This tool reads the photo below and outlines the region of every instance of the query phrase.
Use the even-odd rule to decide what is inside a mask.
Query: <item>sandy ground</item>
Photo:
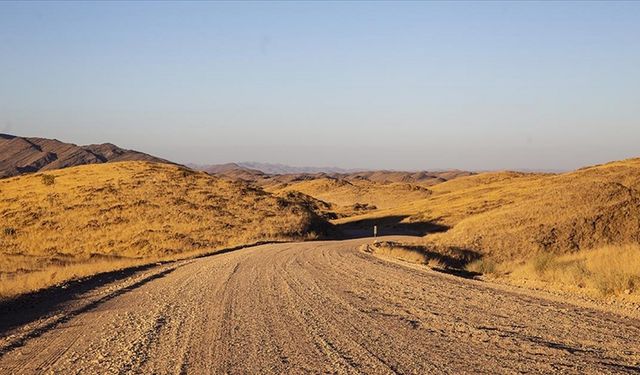
[[[4,329],[0,341],[0,374],[45,373],[74,374],[111,373],[201,374],[214,373],[417,373],[597,373],[640,372],[640,320],[538,296],[476,280],[469,280],[380,259],[356,249],[365,239],[356,240],[265,245],[214,256],[156,267],[90,290],[37,320]],[[4,311],[5,324],[12,318]]]

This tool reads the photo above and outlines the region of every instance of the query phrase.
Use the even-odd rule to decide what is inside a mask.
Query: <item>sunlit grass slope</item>
[[[449,192],[436,192],[433,199],[423,202],[425,210],[410,217],[409,220],[441,221],[452,228],[445,233],[432,236],[433,241],[477,251],[499,260],[526,258],[539,252],[567,253],[614,244],[639,243],[640,236],[640,159],[633,159],[578,170],[574,172],[557,175],[522,176],[495,182],[482,183]],[[437,189],[447,188],[439,185]]]
[[[390,216],[405,217],[404,222],[438,224],[450,229],[444,232],[426,235],[423,242],[424,250],[446,252],[460,250],[476,254],[481,259],[470,265],[470,270],[563,283],[572,278],[574,284],[594,287],[606,293],[625,291],[632,292],[639,290],[640,270],[640,245],[640,159],[630,159],[581,169],[564,174],[537,174],[506,172],[485,173],[456,179],[430,187],[433,194],[427,198],[364,215],[338,220],[337,223]],[[626,267],[614,266],[623,258]],[[618,278],[627,281],[614,282]]]
[[[381,183],[364,180],[350,180],[324,177],[322,178],[300,181],[268,187],[270,191],[278,192],[297,191],[329,203],[334,204],[344,209],[351,208],[357,205],[380,209],[395,207],[400,204],[422,199],[431,196],[431,191],[424,187],[407,183]]]
[[[230,181],[173,165],[142,162],[123,162],[111,164],[90,165],[0,180],[0,274],[2,285],[0,292],[6,294],[31,289],[72,277],[127,264],[174,257],[263,240],[302,238],[319,229],[323,222],[305,205],[273,195],[243,183]]]
[[[494,172],[459,178],[430,187],[432,193],[428,198],[407,203],[369,214],[340,220],[340,222],[387,216],[406,216],[405,222],[431,222],[451,228],[443,233],[428,235],[430,241],[473,250],[485,254],[512,259],[516,256],[527,256],[540,251],[565,253],[612,244],[621,244],[640,241],[640,159],[630,159],[581,169],[573,172],[561,174],[533,174],[510,172]]]

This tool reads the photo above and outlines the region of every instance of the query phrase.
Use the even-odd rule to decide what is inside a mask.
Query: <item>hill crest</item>
[[[144,161],[164,163],[172,163],[168,161],[139,151],[124,149],[110,143],[81,146],[71,143],[66,143],[59,140],[35,137],[23,137],[6,134],[0,134],[0,178],[16,176],[28,173],[58,169],[88,164],[95,164],[124,161]]]

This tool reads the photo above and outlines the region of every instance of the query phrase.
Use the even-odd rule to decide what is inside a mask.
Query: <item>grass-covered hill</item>
[[[359,216],[338,220],[338,224],[356,221],[370,223],[383,222],[385,217],[401,217],[405,225],[432,225],[442,229],[439,233],[428,234],[422,241],[422,248],[444,254],[473,254],[480,260],[470,268],[483,272],[554,281],[579,286],[592,286],[600,290],[633,293],[640,290],[640,159],[631,159],[584,168],[564,174],[542,174],[507,172],[494,172],[462,177],[430,187],[432,194],[426,198]]]
[[[151,261],[210,251],[224,247],[266,240],[295,239],[312,237],[325,228],[326,222],[300,201],[268,193],[259,188],[169,164],[142,162],[122,162],[116,163],[87,165],[27,175],[0,180],[0,279],[5,293],[36,288],[68,278],[131,263]]]

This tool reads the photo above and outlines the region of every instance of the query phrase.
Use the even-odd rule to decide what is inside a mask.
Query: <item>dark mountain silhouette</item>
[[[0,178],[15,176],[26,173],[65,168],[80,165],[124,161],[147,161],[165,163],[170,163],[169,161],[136,151],[123,149],[110,143],[82,146],[63,142],[53,139],[22,137],[5,134],[0,134]]]

